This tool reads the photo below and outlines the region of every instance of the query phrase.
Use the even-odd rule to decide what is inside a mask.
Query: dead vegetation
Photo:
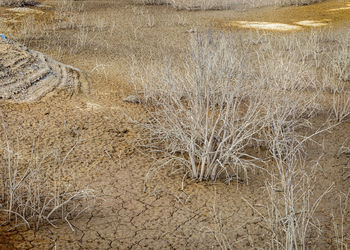
[[[136,3],[148,5],[169,5],[179,10],[212,10],[235,9],[240,9],[260,7],[267,6],[285,6],[296,5],[296,6],[313,4],[314,3],[320,2],[323,0],[270,0],[266,1],[260,0],[251,0],[247,1],[237,0],[134,0]]]
[[[323,155],[326,150],[317,136],[332,133],[333,129],[348,123],[350,111],[348,82],[349,78],[349,33],[330,29],[289,34],[280,34],[239,31],[233,33],[189,27],[189,21],[182,12],[173,14],[164,21],[159,16],[166,10],[162,9],[157,13],[138,5],[127,6],[134,16],[119,23],[114,13],[109,16],[94,11],[107,5],[111,10],[115,3],[99,2],[98,6],[88,1],[63,1],[58,5],[54,17],[46,23],[34,18],[27,18],[19,31],[9,29],[9,34],[25,44],[48,51],[59,58],[78,55],[82,58],[95,57],[88,71],[100,82],[116,84],[114,72],[120,69],[116,66],[131,65],[131,84],[135,91],[132,98],[125,99],[147,113],[137,120],[140,150],[147,159],[155,159],[145,179],[150,182],[165,171],[182,179],[182,190],[186,184],[201,181],[219,183],[246,183],[248,187],[256,179],[264,180],[264,202],[256,204],[254,199],[242,198],[255,217],[255,235],[244,235],[235,239],[229,235],[239,227],[235,224],[223,226],[223,213],[228,219],[233,211],[220,213],[226,196],[214,207],[212,217],[214,226],[208,230],[218,242],[207,244],[226,249],[243,248],[248,246],[272,249],[305,249],[314,246],[322,248],[324,242],[331,240],[330,246],[345,250],[349,243],[346,216],[348,212],[348,193],[339,195],[340,211],[326,211],[327,215],[333,213],[332,226],[334,240],[325,234],[328,224],[319,219],[318,212],[328,194],[336,194],[334,185],[322,185]],[[21,161],[21,151],[14,142],[8,143],[3,139],[3,198],[8,218],[27,224],[32,219],[37,226],[44,222],[55,225],[56,219],[69,220],[74,213],[82,211],[87,200],[95,197],[93,191],[82,189],[59,186],[59,179],[70,174],[56,172],[58,166],[66,171],[64,163],[69,156],[69,150],[62,155],[56,151],[46,155],[33,156],[40,164]],[[163,33],[174,26],[182,28],[173,33],[185,40],[178,43],[177,47],[168,41],[151,40],[163,24],[165,28]],[[176,2],[168,3],[180,9],[222,9],[205,0],[204,6],[193,2]],[[116,157],[113,146],[103,151],[111,165]],[[126,55],[120,64],[113,64],[113,60],[120,60],[113,54]],[[182,204],[187,210],[192,198],[188,196]],[[142,1],[147,4],[165,4],[160,1]],[[310,145],[316,145],[317,149],[310,157]],[[51,192],[31,192],[45,188]],[[160,192],[155,188],[152,192],[157,198]],[[49,175],[55,177],[48,182],[44,178]],[[48,161],[54,168],[46,169]],[[233,189],[225,194],[231,197]],[[119,32],[126,26],[128,31]],[[133,158],[133,152],[126,157]],[[118,14],[123,15],[127,8]],[[286,4],[305,4],[292,2]],[[110,56],[111,60],[102,60]],[[189,41],[190,46],[184,46]]]
[[[31,142],[32,146],[27,148],[17,142],[27,136],[23,128],[18,128],[17,138],[10,138],[8,134],[8,130],[12,130],[4,119],[4,113],[1,109],[2,124],[1,122],[1,139],[2,143],[0,147],[1,156],[0,160],[1,168],[1,176],[0,199],[1,203],[0,212],[6,215],[1,224],[9,223],[13,227],[12,229],[24,227],[32,228],[37,230],[42,226],[48,224],[56,227],[56,223],[67,222],[72,230],[74,230],[69,221],[75,218],[85,211],[93,206],[96,198],[96,192],[88,187],[78,187],[78,181],[74,179],[74,174],[66,165],[66,161],[79,142],[72,146],[68,152],[62,152],[55,148],[43,150],[37,147],[35,140]]]
[[[163,61],[160,65],[136,63],[136,68],[144,68],[138,75],[134,73],[134,85],[140,100],[147,105],[151,119],[140,125],[150,137],[143,146],[153,153],[162,156],[156,166],[150,170],[148,177],[154,176],[162,167],[170,168],[172,173],[183,169],[184,175],[200,181],[222,179],[228,182],[235,180],[244,180],[248,182],[249,174],[263,169],[267,172],[266,188],[269,198],[264,212],[257,210],[269,230],[271,240],[267,245],[271,248],[295,249],[308,247],[313,238],[320,237],[322,230],[314,215],[323,197],[332,190],[332,186],[326,187],[316,198],[313,193],[319,164],[317,160],[312,167],[305,162],[309,150],[304,146],[320,133],[327,132],[349,118],[349,91],[346,87],[347,81],[343,76],[348,74],[350,67],[341,58],[348,55],[350,33],[336,34],[325,31],[277,36],[266,33],[247,33],[242,37],[209,31],[205,34],[196,34],[192,36],[191,45],[180,60],[175,59],[166,54],[162,54]],[[313,120],[320,116],[326,118],[319,127],[315,127]],[[342,70],[336,69],[342,63]]]
[[[223,173],[230,179],[230,174],[237,175],[240,169],[247,173],[247,168],[254,166],[255,161],[263,161],[259,157],[248,154],[247,148],[266,146],[268,151],[275,152],[274,146],[287,147],[292,143],[298,150],[302,150],[301,144],[307,140],[298,136],[297,131],[310,126],[310,119],[321,114],[329,114],[329,120],[343,121],[347,119],[350,111],[346,83],[341,72],[348,72],[350,68],[340,55],[347,55],[349,34],[345,33],[330,45],[328,41],[329,37],[326,32],[293,34],[282,37],[275,37],[266,33],[252,33],[244,38],[209,32],[207,35],[197,34],[193,36],[191,46],[179,61],[167,55],[159,56],[165,58],[161,65],[150,64],[145,66],[140,62],[136,67],[145,69],[134,75],[134,83],[139,99],[151,106],[152,122],[145,124],[153,142],[160,141],[160,146],[153,145],[149,148],[168,153],[175,165],[186,166],[190,171],[189,176],[200,180],[207,179],[214,180]],[[338,64],[342,64],[343,70],[337,70]],[[311,139],[312,135],[307,135],[306,139]]]

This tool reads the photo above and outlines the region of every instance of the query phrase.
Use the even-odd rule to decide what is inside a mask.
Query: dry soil
[[[127,0],[113,1],[89,1],[73,1],[72,7],[60,5],[58,1],[43,1],[43,5],[29,8],[37,11],[11,11],[7,8],[0,8],[0,23],[6,23],[6,27],[12,27],[11,31],[6,29],[7,35],[33,50],[39,51],[57,60],[80,69],[88,75],[91,83],[90,92],[77,95],[68,95],[58,92],[37,102],[21,103],[11,103],[1,100],[1,111],[3,122],[7,124],[9,137],[18,139],[23,145],[23,151],[30,151],[31,142],[35,139],[38,155],[54,149],[66,154],[78,140],[77,146],[66,161],[66,166],[82,186],[88,186],[102,194],[95,207],[71,222],[74,228],[73,232],[66,223],[58,224],[58,228],[44,226],[38,231],[22,229],[11,230],[11,225],[2,225],[0,237],[0,249],[7,249],[205,249],[219,247],[216,236],[223,232],[229,241],[233,243],[233,248],[246,249],[263,247],[266,231],[262,226],[261,217],[246,201],[259,209],[266,200],[262,172],[251,173],[249,183],[196,182],[186,178],[182,189],[183,174],[179,173],[171,175],[164,169],[145,184],[145,176],[155,160],[136,145],[142,135],[135,122],[147,119],[142,104],[123,102],[125,97],[133,94],[130,73],[133,58],[147,61],[150,55],[156,55],[160,47],[172,53],[179,53],[186,44],[190,33],[210,27],[227,30],[234,30],[238,28],[236,21],[273,22],[289,24],[306,20],[327,20],[327,24],[341,28],[343,22],[348,22],[350,16],[349,1],[329,1],[311,6],[276,8],[270,7],[237,12],[233,10],[217,11],[177,11],[167,6],[149,6],[139,5]],[[321,162],[322,172],[319,176],[319,190],[323,190],[335,182],[334,192],[326,196],[317,213],[323,225],[325,238],[313,240],[313,249],[333,249],[336,245],[332,222],[332,210],[339,217],[339,203],[337,194],[348,191],[350,187],[349,155],[337,153],[350,132],[350,122],[345,122],[330,132],[316,139],[325,142],[325,156]],[[308,161],[314,160],[319,155],[320,147],[310,147]],[[348,216],[345,222],[345,238],[349,244],[350,221]],[[19,135],[18,130],[25,131]]]

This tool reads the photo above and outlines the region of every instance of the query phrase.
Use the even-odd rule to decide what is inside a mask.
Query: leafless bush
[[[321,58],[315,57],[310,64],[307,60],[300,62],[301,57],[309,57],[293,36],[286,39],[270,38],[256,50],[254,40],[227,36],[208,32],[207,35],[198,34],[193,37],[190,50],[186,51],[178,62],[166,56],[163,62],[147,65],[138,78],[134,75],[136,92],[141,94],[140,98],[151,107],[152,120],[144,126],[150,133],[151,141],[159,143],[150,147],[165,153],[170,157],[165,163],[184,166],[190,171],[192,178],[201,180],[208,179],[215,179],[219,176],[229,179],[243,171],[247,177],[248,168],[259,166],[260,158],[249,153],[249,147],[271,146],[271,135],[276,129],[281,132],[279,136],[280,144],[298,140],[303,141],[303,137],[297,138],[297,133],[287,133],[289,127],[296,131],[309,126],[308,118],[317,114],[319,107],[318,98],[323,90],[322,84],[315,77],[316,71],[312,70]]]
[[[84,8],[85,4],[84,1],[70,0],[62,0],[60,1],[56,11],[60,14],[58,15],[71,15],[73,11],[74,12],[82,12]]]
[[[335,92],[333,95],[333,102],[332,109],[331,113],[332,113],[336,120],[340,122],[347,118],[350,114],[350,97],[347,95],[350,93],[343,93]]]
[[[350,38],[350,32],[346,32],[342,34],[341,33],[334,47],[333,53],[332,53],[329,66],[329,70],[335,74],[336,78],[342,81],[346,81],[349,82],[350,80],[350,46],[348,42],[347,42]]]
[[[332,213],[333,226],[336,238],[335,240],[336,242],[337,249],[342,250],[350,249],[349,248],[349,244],[350,238],[346,236],[350,233],[346,231],[346,230],[348,214],[349,214],[349,207],[350,189],[347,193],[343,193],[339,194],[339,202],[340,218],[336,218],[334,214],[336,213]]]
[[[296,133],[311,126],[309,119],[317,114],[327,112],[339,122],[349,115],[349,102],[347,97],[349,90],[346,86],[346,79],[340,78],[337,69],[331,64],[342,64],[342,59],[336,59],[331,55],[345,52],[348,34],[331,35],[324,31],[294,34],[277,37],[263,33],[247,33],[243,36],[228,36],[211,32],[206,35],[200,34],[193,35],[191,46],[175,59],[163,54],[152,63],[145,66],[136,62],[135,68],[145,68],[138,76],[134,75],[136,93],[141,94],[139,98],[153,107],[152,114],[154,119],[147,125],[154,141],[160,140],[166,144],[164,152],[177,156],[174,161],[194,172],[193,178],[206,179],[210,175],[200,176],[194,166],[203,166],[209,163],[210,168],[216,171],[233,172],[232,165],[237,166],[238,159],[243,158],[249,146],[262,144],[269,147],[271,132],[277,128],[284,129],[281,138],[286,142],[286,128],[293,128],[293,140],[305,140]],[[230,155],[238,153],[238,158],[231,162],[232,158],[221,161],[221,151],[227,151],[228,146]],[[235,135],[243,136],[238,144],[225,137]],[[249,128],[238,133],[245,125]],[[239,153],[234,150],[235,146],[240,149]],[[259,160],[250,155],[254,162]],[[339,45],[334,49],[334,42]],[[213,173],[210,178],[215,178]]]
[[[0,202],[1,200],[0,212],[6,214],[8,222],[17,227],[24,225],[28,227],[33,227],[37,229],[45,223],[54,226],[57,221],[63,221],[68,223],[73,231],[74,230],[69,221],[88,209],[93,203],[96,197],[95,191],[88,188],[79,188],[70,171],[65,166],[65,162],[76,145],[75,145],[64,155],[60,157],[60,152],[53,150],[50,152],[38,153],[34,143],[31,150],[30,158],[26,159],[20,145],[18,140],[13,140],[8,137],[6,123],[4,121],[2,125],[5,140],[1,148],[1,157]],[[71,179],[67,183],[66,179]]]
[[[265,46],[260,47],[264,53],[259,53],[258,76],[255,86],[267,92],[264,105],[266,112],[266,121],[269,125],[269,131],[264,136],[271,159],[270,163],[273,167],[269,173],[271,180],[266,182],[266,189],[269,196],[269,200],[263,212],[256,211],[260,214],[266,224],[264,227],[268,229],[271,239],[268,245],[272,249],[304,249],[308,247],[310,237],[316,237],[321,234],[321,229],[315,216],[315,212],[325,194],[330,191],[331,187],[327,188],[319,197],[312,193],[317,182],[315,178],[319,162],[314,163],[311,171],[305,160],[305,143],[311,140],[316,135],[330,129],[333,125],[324,125],[325,127],[315,131],[309,119],[320,111],[318,100],[325,90],[322,84],[322,79],[316,79],[317,70],[320,66],[323,54],[317,56],[314,51],[318,51],[322,46],[320,39],[316,34],[311,34],[311,37],[307,36],[303,38],[296,36],[288,36],[283,39],[270,39]],[[314,131],[305,134],[298,131]],[[304,39],[308,39],[308,42],[300,43]],[[339,106],[345,108],[342,102]]]
[[[310,240],[319,237],[322,233],[320,224],[315,216],[315,214],[324,196],[332,190],[332,185],[328,188],[319,196],[315,197],[314,188],[316,182],[315,177],[315,172],[309,172],[303,162],[297,162],[295,158],[288,162],[282,162],[280,158],[276,163],[279,173],[273,178],[274,180],[267,182],[266,187],[270,199],[266,207],[266,214],[262,215],[267,228],[269,229],[271,238],[269,245],[270,248],[293,249],[305,249],[310,247]],[[312,170],[316,171],[317,162]]]
[[[303,139],[298,141],[297,127],[290,123],[288,127],[275,126],[271,134],[270,145],[269,149],[273,160],[272,164],[277,169],[276,173],[271,172],[271,181],[266,181],[266,188],[268,192],[270,200],[266,207],[267,208],[266,215],[262,216],[267,225],[271,234],[270,248],[275,248],[290,249],[307,248],[309,243],[310,236],[316,237],[322,233],[317,219],[314,215],[324,195],[331,191],[332,186],[325,190],[320,196],[316,197],[313,193],[314,187],[317,182],[315,178],[319,162],[314,163],[312,168],[306,164],[305,155],[301,153],[302,145],[315,135],[331,128],[327,127],[323,130],[319,130]],[[275,121],[284,120],[284,116],[278,115]]]
[[[150,138],[145,146],[153,152],[163,155],[156,168],[151,169],[150,174],[165,166],[174,169],[185,169],[186,175],[199,180],[215,179],[222,177],[230,180],[243,172],[245,177],[249,177],[249,169],[262,168],[265,159],[274,167],[265,170],[271,178],[266,183],[266,189],[269,196],[264,212],[260,211],[262,217],[271,237],[269,247],[287,249],[306,248],[310,242],[310,237],[316,237],[322,232],[315,213],[322,199],[332,189],[326,187],[323,193],[318,196],[312,192],[317,182],[315,178],[318,168],[318,161],[311,166],[305,162],[306,150],[305,145],[317,135],[328,130],[339,123],[326,122],[319,130],[313,127],[312,118],[322,113],[334,110],[330,114],[339,122],[348,115],[348,102],[343,96],[348,94],[344,80],[338,78],[328,65],[331,53],[337,53],[342,50],[334,51],[328,36],[317,33],[292,34],[281,37],[275,37],[266,33],[251,34],[244,37],[234,37],[216,33],[196,34],[192,37],[190,49],[185,51],[178,60],[162,56],[152,64],[146,66],[140,75],[133,74],[136,93],[149,111],[151,118],[147,123],[142,124]],[[220,231],[217,237],[222,246],[228,246],[224,233]],[[256,153],[260,147],[265,154]]]
[[[245,56],[234,43],[228,43],[229,40],[209,32],[206,36],[200,35],[193,38],[191,49],[185,57],[183,68],[173,67],[171,60],[164,62],[164,69],[148,74],[151,78],[142,80],[143,97],[151,106],[156,105],[156,111],[152,112],[152,121],[145,125],[151,137],[160,144],[151,146],[169,155],[168,163],[184,166],[189,172],[192,178],[200,180],[215,179],[220,176],[230,179],[242,170],[246,175],[249,168],[256,165],[259,160],[245,151],[264,127],[264,121],[260,107],[262,103],[257,94],[243,81],[249,75],[246,71],[244,60]]]

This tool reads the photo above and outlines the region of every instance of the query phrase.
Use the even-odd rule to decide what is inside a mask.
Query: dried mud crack
[[[87,81],[81,71],[68,65],[66,65],[56,61],[49,57],[42,54],[42,53],[30,50],[24,46],[18,44],[9,40],[3,38],[0,42],[0,98],[3,99],[12,100],[16,102],[28,102],[38,100],[56,90],[66,90],[68,93],[73,94],[86,91],[88,87]]]
[[[7,151],[5,137],[10,138],[13,145],[19,145],[18,153],[24,161],[31,158],[32,146],[39,160],[51,151],[58,160],[65,159],[64,168],[60,167],[65,183],[76,182],[77,188],[88,186],[100,195],[92,206],[68,222],[55,220],[55,227],[45,224],[37,231],[23,227],[13,228],[12,221],[2,225],[0,232],[0,249],[220,249],[221,240],[228,241],[232,249],[268,249],[271,230],[260,215],[265,213],[270,201],[266,189],[267,180],[264,171],[257,170],[249,174],[249,182],[198,182],[166,167],[146,179],[156,160],[162,160],[164,155],[148,153],[143,144],[149,139],[139,124],[152,122],[147,111],[149,107],[141,92],[135,92],[132,84],[135,78],[147,76],[153,70],[161,77],[162,72],[158,66],[165,63],[168,55],[179,66],[189,38],[207,32],[209,27],[214,27],[213,32],[235,32],[244,39],[255,32],[246,30],[236,21],[244,21],[246,25],[258,22],[263,24],[278,23],[301,26],[316,32],[323,23],[331,28],[335,24],[341,26],[348,14],[347,2],[329,0],[317,5],[278,8],[267,7],[243,11],[228,10],[198,11],[178,11],[166,5],[149,5],[133,4],[131,0],[78,1],[69,0],[65,1],[43,1],[46,7],[20,8],[21,12],[0,8],[0,22],[6,22],[13,31],[0,30],[27,47],[0,37],[0,114],[7,130],[0,129],[1,146],[0,155]],[[350,141],[345,139],[350,130],[350,123],[348,119],[330,133],[320,134],[308,148],[306,161],[312,164],[321,152],[321,143],[324,155],[319,163],[321,171],[316,177],[319,181],[314,188],[315,194],[336,182],[336,190],[324,198],[316,218],[321,220],[324,237],[312,235],[309,240],[315,249],[335,249],[340,240],[335,238],[334,225],[343,225],[345,232],[338,232],[346,244],[350,238],[348,211],[342,219],[337,194],[348,192],[350,182]],[[305,39],[308,50],[304,61],[311,62],[317,40]],[[56,61],[52,58],[68,63],[89,74],[91,82],[91,92],[88,97],[80,94],[88,91],[88,83],[80,70]],[[266,43],[266,52],[270,44],[264,36],[251,42],[254,50]],[[318,13],[330,9],[337,9],[329,12],[335,18],[329,21],[316,17]],[[336,44],[332,29],[326,44]],[[315,118],[315,126],[320,127],[324,116]],[[42,169],[54,167],[49,158]],[[288,54],[288,50],[276,49],[276,53]],[[257,150],[266,151],[265,145],[259,144]],[[319,5],[320,12],[309,11]],[[175,76],[187,73],[181,69]],[[132,66],[135,71],[135,77],[130,73]],[[246,49],[248,60],[251,51]],[[23,28],[25,35],[17,31]],[[297,20],[290,19],[293,14]]]

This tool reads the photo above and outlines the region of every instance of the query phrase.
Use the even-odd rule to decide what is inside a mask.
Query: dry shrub
[[[318,195],[314,194],[319,161],[312,164],[306,164],[307,149],[305,145],[315,136],[331,129],[349,115],[349,90],[347,86],[347,79],[342,76],[349,74],[349,69],[341,58],[346,57],[347,42],[350,33],[331,34],[324,30],[318,33],[314,32],[277,36],[266,33],[245,33],[245,36],[234,36],[211,32],[194,34],[191,38],[191,46],[176,58],[163,54],[151,64],[145,65],[137,61],[136,66],[145,68],[138,76],[136,70],[133,75],[135,89],[141,103],[144,103],[151,118],[141,125],[149,137],[143,145],[159,159],[155,167],[150,168],[149,177],[163,167],[168,167],[173,172],[183,169],[184,175],[199,180],[216,180],[222,178],[226,180],[248,178],[251,170],[258,168],[267,172],[266,189],[269,198],[262,211],[252,207],[261,215],[263,226],[270,237],[264,245],[274,249],[305,249],[321,235],[321,227],[315,214],[323,197],[332,190],[332,186],[326,188]],[[320,128],[313,128],[312,118],[321,114],[330,116]],[[223,231],[214,233],[223,248],[232,245],[225,236]],[[338,70],[338,65],[342,65],[343,70]],[[263,166],[266,161],[271,167]]]
[[[336,214],[334,210],[332,213],[332,219],[335,236],[335,242],[337,249],[342,250],[344,250],[349,249],[350,243],[349,231],[346,231],[346,226],[349,225],[349,220],[350,206],[349,208],[350,202],[350,189],[346,192],[348,193],[343,193],[339,194],[339,208],[337,208],[341,211],[337,212],[341,215],[337,219],[335,215]]]
[[[40,149],[35,146],[35,141],[32,142],[31,148],[25,148],[25,145],[20,143],[21,138],[9,138],[7,125],[3,120],[2,125],[2,136],[3,138],[0,150],[1,163],[0,172],[0,213],[5,214],[5,218],[6,222],[15,227],[19,227],[24,226],[36,229],[45,224],[54,226],[61,221],[65,222],[74,230],[69,221],[78,216],[92,205],[94,205],[96,194],[94,190],[79,186],[73,172],[65,163],[78,144],[73,145],[69,151],[64,153],[57,149],[45,150]]]
[[[167,164],[184,166],[191,177],[200,180],[215,179],[220,176],[229,179],[233,177],[237,177],[236,173],[243,170],[246,176],[248,168],[257,164],[257,158],[246,152],[246,148],[252,143],[264,127],[265,121],[261,117],[263,112],[259,108],[262,104],[262,99],[242,80],[250,76],[246,71],[245,56],[236,45],[227,40],[209,32],[206,36],[198,35],[192,39],[192,46],[183,60],[183,65],[176,67],[169,58],[161,64],[161,70],[149,67],[144,70],[151,79],[144,79],[142,85],[144,97],[150,105],[156,106],[156,110],[151,112],[153,120],[144,127],[150,132],[151,140],[159,144],[151,146],[169,155]]]
[[[209,31],[206,35],[198,33],[192,37],[190,48],[184,52],[180,59],[163,55],[163,61],[157,61],[153,64],[136,66],[145,69],[138,75],[133,75],[136,92],[141,94],[140,98],[147,103],[152,117],[151,121],[143,126],[147,129],[153,144],[148,147],[165,153],[169,158],[162,164],[185,167],[189,172],[185,171],[193,178],[201,180],[210,179],[214,180],[219,177],[230,179],[243,171],[246,178],[249,167],[258,167],[263,160],[260,156],[251,154],[249,148],[260,147],[271,148],[276,135],[280,147],[289,147],[292,140],[297,146],[298,152],[302,152],[302,144],[306,139],[297,132],[311,126],[308,119],[318,113],[331,111],[332,116],[339,120],[347,117],[348,99],[342,94],[342,99],[335,95],[325,102],[329,93],[339,86],[324,83],[324,79],[319,79],[319,72],[325,67],[329,70],[328,64],[332,53],[336,53],[330,47],[320,48],[321,40],[325,38],[316,34],[291,35],[287,37],[273,37],[264,33],[254,34],[247,38],[227,36]],[[325,78],[337,79],[338,73],[330,71],[324,71]],[[338,84],[345,86],[345,81]],[[343,36],[345,42],[348,36]]]

